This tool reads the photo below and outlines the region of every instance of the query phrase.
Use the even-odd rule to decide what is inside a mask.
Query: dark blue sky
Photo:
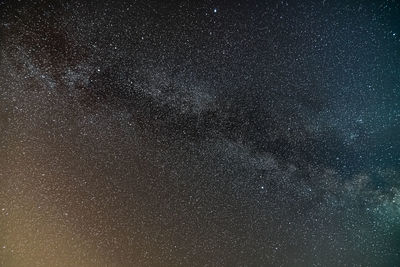
[[[372,266],[397,266],[400,262],[399,238],[400,198],[399,162],[400,158],[400,4],[396,1],[217,1],[59,1],[0,1],[0,265],[9,266]]]

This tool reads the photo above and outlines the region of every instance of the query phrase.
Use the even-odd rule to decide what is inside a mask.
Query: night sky
[[[375,266],[400,266],[400,2],[395,0],[219,1],[86,1],[70,0],[38,1],[0,0],[0,267],[45,266]]]

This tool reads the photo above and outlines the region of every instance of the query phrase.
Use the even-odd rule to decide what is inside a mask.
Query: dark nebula
[[[156,1],[0,0],[0,266],[21,266],[400,266],[400,3],[394,0],[242,1]]]

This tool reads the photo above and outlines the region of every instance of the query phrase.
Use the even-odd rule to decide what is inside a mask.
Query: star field
[[[181,1],[20,1],[0,1],[0,266],[400,266],[400,4],[395,0],[360,1]]]

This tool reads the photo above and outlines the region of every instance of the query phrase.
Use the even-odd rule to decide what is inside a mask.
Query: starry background
[[[0,266],[400,266],[400,3],[394,0],[354,1],[193,1],[8,1],[0,0]]]

